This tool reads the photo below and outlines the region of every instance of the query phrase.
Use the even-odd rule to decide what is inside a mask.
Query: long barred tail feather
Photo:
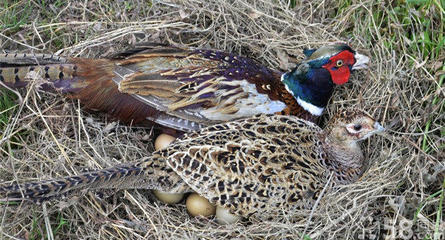
[[[29,83],[30,72],[34,72],[40,81],[38,83],[39,88],[45,91],[55,91],[63,93],[74,99],[79,99],[84,105],[88,109],[107,113],[116,118],[126,123],[131,123],[135,124],[150,119],[155,119],[161,114],[159,110],[147,105],[128,94],[120,92],[116,83],[112,80],[115,75],[114,71],[115,65],[114,61],[106,59],[66,58],[48,54],[14,54],[0,54],[0,88],[2,85],[12,89],[26,87]]]
[[[115,188],[119,189],[126,188],[143,188],[142,182],[147,181],[144,176],[144,169],[137,164],[132,165],[123,165],[101,170],[86,173],[76,176],[67,177],[54,180],[41,181],[21,184],[15,184],[7,186],[0,186],[0,202],[29,200],[35,202],[41,202],[53,198],[69,194],[81,190]]]
[[[58,64],[67,63],[67,59],[63,57],[52,54],[37,54],[15,53],[7,53],[5,54],[0,54],[0,67],[17,67],[25,65],[39,65]]]
[[[51,87],[55,88],[59,88],[68,82],[73,81],[76,74],[77,67],[75,63],[71,62],[69,58],[65,58],[60,56],[49,54],[35,54],[13,53],[9,53],[5,54],[0,54],[0,81],[7,86],[13,88],[27,87],[29,79],[27,79],[29,73],[34,72],[43,79],[42,85],[45,90]],[[52,86],[53,85],[60,85],[58,86]]]

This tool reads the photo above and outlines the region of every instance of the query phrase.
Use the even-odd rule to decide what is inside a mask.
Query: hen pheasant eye
[[[343,65],[343,60],[337,60],[336,65],[338,67],[344,66]]]
[[[362,126],[360,125],[354,125],[354,130],[356,131],[360,131],[362,128]]]

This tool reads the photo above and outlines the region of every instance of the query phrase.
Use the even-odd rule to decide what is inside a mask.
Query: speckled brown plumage
[[[164,149],[155,152],[145,160],[132,164],[127,164],[63,179],[6,186],[0,187],[0,193],[4,200],[25,199],[35,201],[42,201],[66,193],[73,193],[79,190],[107,188],[137,188],[154,189],[174,193],[195,191],[217,205],[230,209],[232,213],[244,216],[256,215],[273,216],[274,211],[291,211],[298,208],[311,208],[332,173],[332,184],[347,184],[355,181],[363,173],[365,160],[357,142],[366,138],[383,129],[372,117],[362,111],[348,110],[332,120],[324,131],[310,122],[290,116],[270,115],[263,115],[212,126],[185,135]]]
[[[317,105],[322,111],[327,104],[337,80],[330,76],[340,76],[348,81],[350,69],[364,67],[368,60],[359,63],[353,50],[345,44],[329,45],[307,54],[308,58],[288,74],[270,69],[251,59],[215,50],[190,49],[153,44],[143,44],[133,49],[105,59],[67,58],[52,55],[38,54],[0,54],[0,82],[10,87],[23,87],[27,85],[27,74],[32,71],[38,73],[44,80],[38,84],[45,90],[55,90],[68,94],[71,98],[79,99],[86,108],[108,113],[121,121],[137,123],[146,120],[159,125],[187,132],[206,126],[260,114],[278,114],[293,115],[311,121],[316,121],[321,112],[317,110],[315,115],[308,110],[308,106],[302,107],[296,99]],[[327,68],[334,57],[342,66]]]

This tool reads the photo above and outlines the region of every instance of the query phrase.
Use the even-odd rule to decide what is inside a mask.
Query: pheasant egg
[[[203,197],[202,197],[196,193],[191,193],[193,194],[190,194],[186,201],[186,206],[189,213],[193,216],[202,216],[206,217],[211,216],[215,214],[215,206],[211,204],[208,200]]]
[[[240,218],[241,217],[230,213],[228,209],[218,206],[216,208],[216,218],[217,222],[223,225],[228,224],[236,223]]]
[[[156,150],[158,150],[162,149],[166,147],[177,138],[174,137],[169,135],[162,133],[164,134],[160,134],[156,139],[154,145]]]
[[[168,193],[156,190],[153,191],[153,192],[156,197],[161,201],[167,204],[175,204],[179,202],[183,199],[184,194],[180,193],[179,194],[173,193]]]

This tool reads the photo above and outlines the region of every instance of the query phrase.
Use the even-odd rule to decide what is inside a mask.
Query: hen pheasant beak
[[[373,130],[369,131],[366,135],[362,136],[358,141],[364,140],[373,135],[381,132],[385,130],[385,129],[379,122],[375,122],[373,126]]]
[[[368,67],[369,57],[366,56],[358,53],[355,53],[354,58],[355,56],[356,61],[357,62],[353,65],[352,70],[361,69],[367,68]]]
[[[375,133],[384,131],[385,129],[379,122],[375,122],[374,127],[375,130],[374,131]]]

